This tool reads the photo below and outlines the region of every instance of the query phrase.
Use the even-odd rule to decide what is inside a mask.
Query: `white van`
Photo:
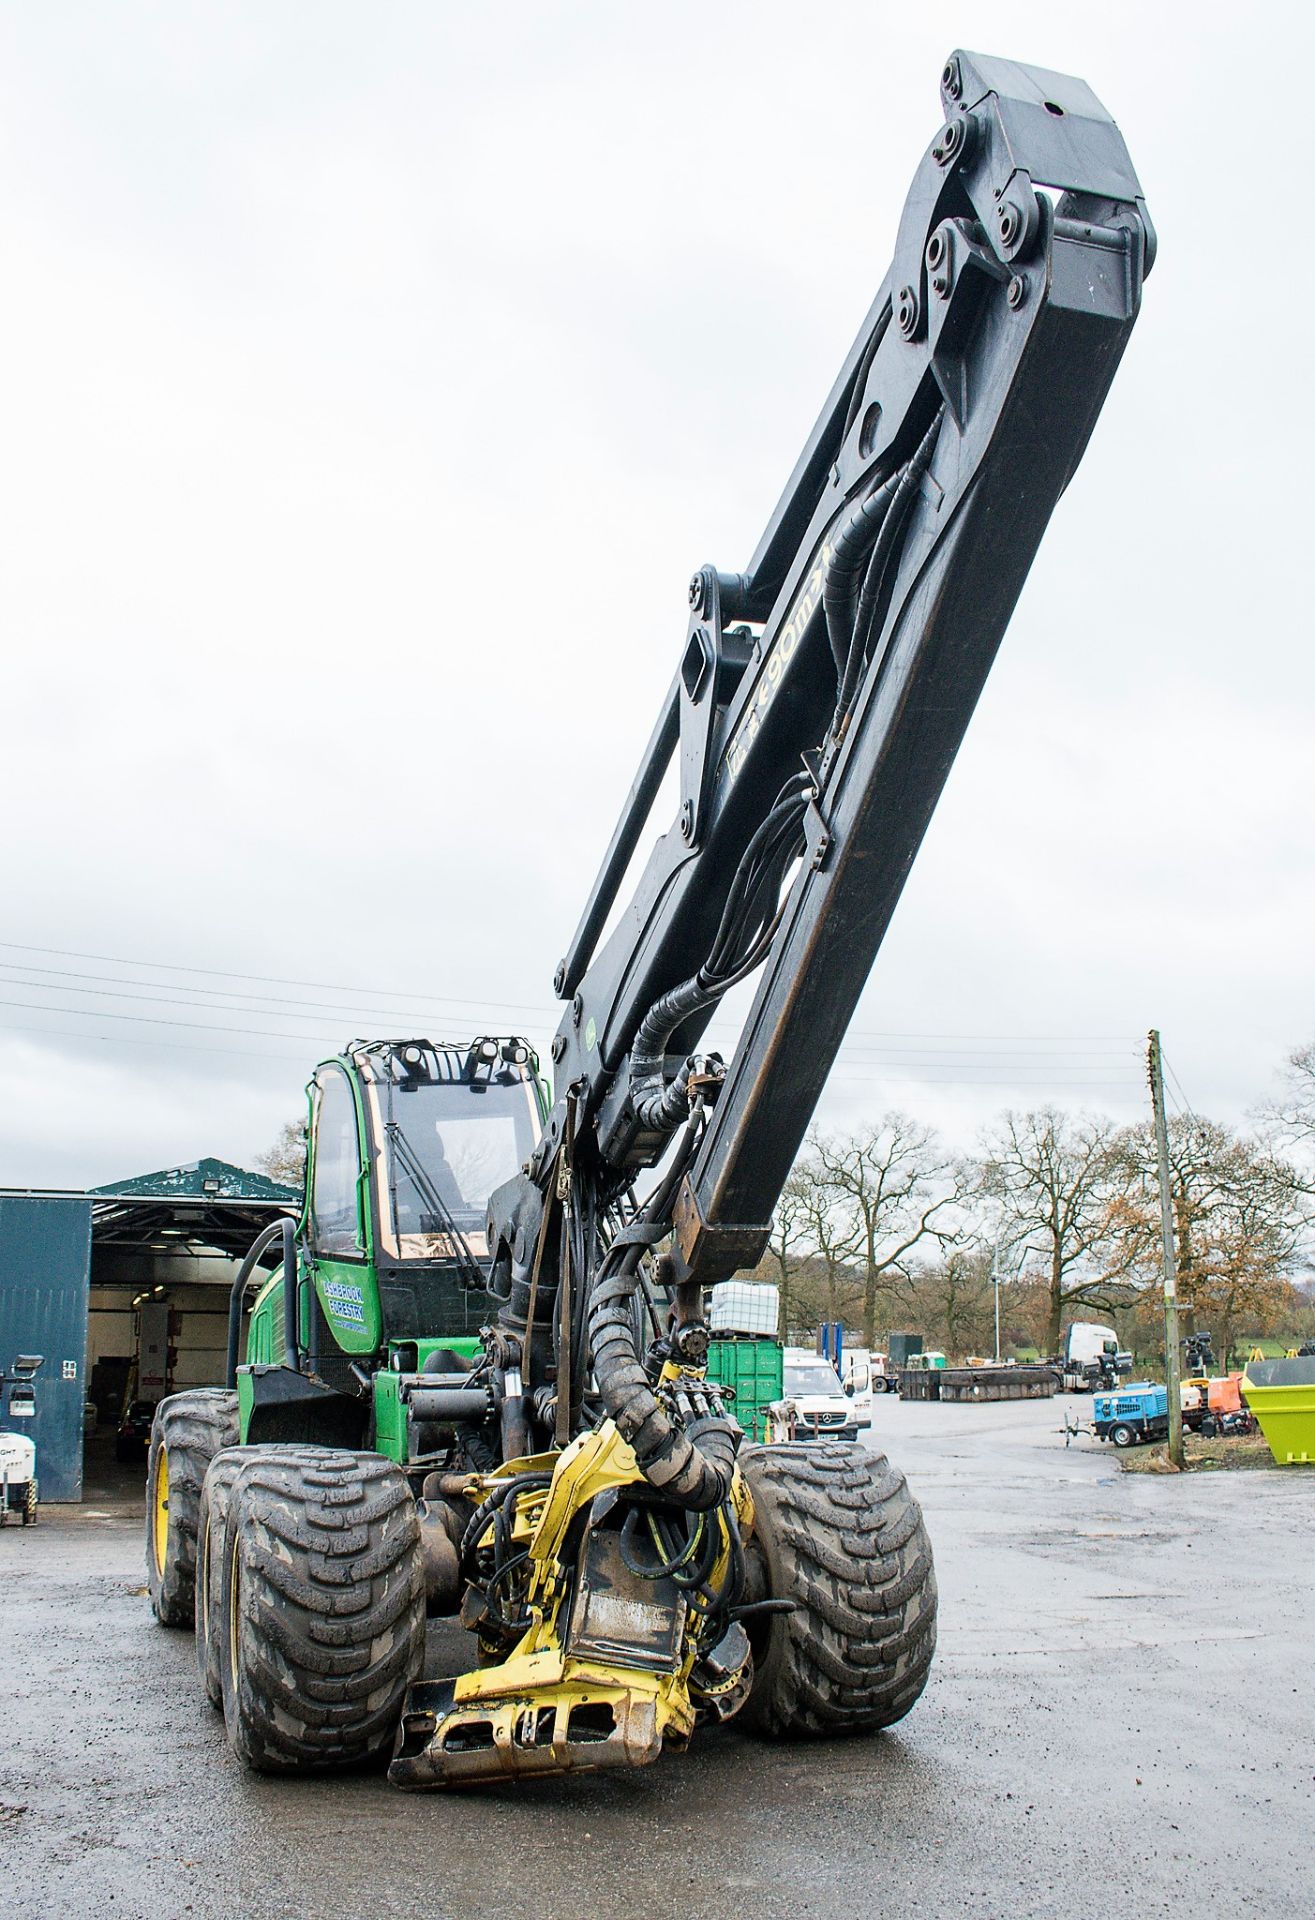
[[[858,1430],[851,1401],[830,1361],[812,1351],[786,1348],[783,1357],[783,1398],[771,1409],[774,1438],[827,1438],[855,1440]]]
[[[850,1401],[853,1423],[859,1430],[871,1428],[874,1385],[873,1357],[868,1350],[860,1348],[842,1349],[843,1388]]]

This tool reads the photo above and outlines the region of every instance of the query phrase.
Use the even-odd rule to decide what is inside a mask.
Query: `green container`
[[[1247,1403],[1256,1417],[1277,1464],[1315,1464],[1315,1358],[1294,1358],[1251,1362],[1244,1373],[1241,1385]]]
[[[767,1435],[767,1407],[783,1397],[783,1348],[777,1340],[766,1336],[743,1335],[710,1341],[707,1371],[709,1380],[734,1389],[733,1414],[747,1435],[756,1441],[765,1442]]]

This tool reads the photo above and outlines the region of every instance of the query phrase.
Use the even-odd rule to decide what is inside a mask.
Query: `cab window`
[[[359,1180],[361,1165],[355,1104],[349,1082],[341,1072],[329,1071],[319,1079],[315,1129],[311,1211],[314,1247],[322,1254],[353,1255],[362,1251],[359,1217]]]

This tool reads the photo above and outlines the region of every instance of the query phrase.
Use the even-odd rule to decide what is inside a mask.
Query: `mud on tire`
[[[192,1627],[194,1620],[197,1533],[202,1485],[211,1457],[238,1440],[237,1393],[222,1389],[194,1389],[167,1397],[157,1407],[152,1426],[148,1458],[145,1541],[148,1588],[154,1613],[163,1626]]]
[[[233,1487],[243,1468],[257,1457],[257,1449],[240,1445],[227,1448],[211,1460],[203,1483],[199,1515],[195,1593],[196,1650],[198,1673],[209,1701],[219,1712],[223,1708],[220,1651],[225,1627],[222,1573],[228,1512]],[[261,1446],[258,1457],[299,1464],[317,1464],[323,1457],[323,1450],[300,1443]]]
[[[796,1601],[793,1612],[761,1617],[753,1632],[756,1678],[742,1717],[746,1724],[774,1738],[867,1732],[891,1725],[908,1713],[925,1686],[935,1645],[937,1593],[931,1550],[919,1509],[901,1473],[882,1456],[844,1444],[810,1443],[744,1447],[738,1460],[754,1499],[755,1522],[747,1553],[762,1596]]]
[[[425,1594],[415,1502],[401,1469],[376,1453],[270,1447],[250,1449],[228,1495],[220,1569],[223,1626],[217,1637],[223,1708],[230,1743],[247,1764],[261,1772],[313,1771],[362,1763],[390,1751],[407,1687],[419,1676],[424,1654]]]

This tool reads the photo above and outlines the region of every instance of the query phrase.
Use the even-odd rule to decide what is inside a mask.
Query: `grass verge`
[[[1279,1469],[1262,1434],[1225,1438],[1206,1439],[1189,1433],[1183,1437],[1187,1471],[1246,1471],[1251,1470],[1302,1471],[1300,1466]],[[1167,1443],[1161,1442],[1148,1447],[1130,1448],[1120,1455],[1122,1470],[1129,1473],[1162,1474],[1178,1471],[1169,1460]]]

